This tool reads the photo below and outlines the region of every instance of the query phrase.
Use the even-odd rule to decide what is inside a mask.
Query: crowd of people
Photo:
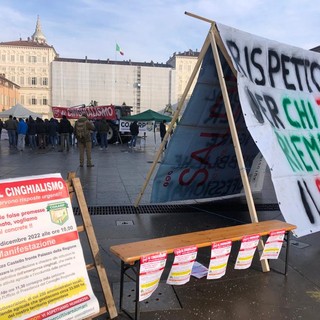
[[[74,127],[65,115],[59,120],[53,118],[44,120],[38,117],[35,119],[31,116],[25,119],[21,118],[18,119],[10,115],[8,119],[3,122],[0,119],[0,140],[3,128],[8,132],[9,148],[17,150],[21,152],[25,150],[26,147],[32,150],[49,148],[56,149],[60,152],[69,151],[71,146],[77,145],[79,150],[79,157],[80,167],[84,166],[86,156],[87,167],[93,167],[91,156],[91,149],[95,146],[100,146],[100,150],[106,150],[108,146],[108,132],[110,128],[106,119],[102,119],[94,121],[88,119],[85,113],[75,122]],[[135,148],[138,135],[139,135],[139,127],[137,121],[133,121],[130,126],[131,140],[128,144],[129,148]],[[160,123],[160,131],[161,141],[163,141],[166,131],[166,122],[165,120]],[[164,149],[168,146],[166,142]]]
[[[8,135],[9,145],[10,149],[15,149],[19,151],[24,151],[26,147],[32,150],[49,148],[58,150],[60,152],[69,151],[70,147],[78,144],[78,140],[75,133],[74,126],[64,115],[60,120],[54,118],[48,119],[34,118],[31,116],[25,119],[21,118],[17,118],[10,115],[8,120],[2,121],[0,118],[0,140],[1,138],[2,130],[5,129]],[[92,144],[92,146],[100,146],[100,150],[106,150],[108,146],[107,136],[109,129],[109,125],[105,119],[97,121],[90,121],[93,125],[90,135]]]
[[[59,121],[53,118],[44,120],[38,117],[35,119],[31,116],[25,119],[21,118],[17,118],[10,115],[8,119],[2,122],[1,127],[6,130],[8,134],[9,146],[11,148],[20,151],[24,151],[25,147],[28,147],[33,150],[38,149],[46,149],[48,146],[54,149],[62,147],[61,141],[61,137],[66,136],[66,129],[67,127],[68,146],[74,144],[73,127],[70,122],[65,117]],[[66,120],[68,126],[64,126]]]

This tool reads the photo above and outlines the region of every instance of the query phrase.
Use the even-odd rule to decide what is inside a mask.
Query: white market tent
[[[32,118],[38,118],[36,117],[42,118],[42,114],[38,114],[28,109],[19,103],[9,109],[2,112],[0,112],[0,118],[9,118],[10,115],[17,118],[27,118],[30,116],[34,117]]]

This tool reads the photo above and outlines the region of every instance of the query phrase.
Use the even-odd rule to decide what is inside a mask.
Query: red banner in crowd
[[[64,115],[69,119],[76,119],[80,118],[83,113],[87,114],[88,119],[100,119],[104,118],[110,120],[116,120],[116,116],[115,107],[112,105],[108,105],[106,106],[102,106],[80,107],[51,107],[52,109],[54,119],[55,118],[60,118]]]

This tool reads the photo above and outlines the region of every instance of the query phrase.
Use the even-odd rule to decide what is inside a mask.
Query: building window
[[[24,77],[20,77],[20,85],[22,85],[23,86],[25,82],[24,79]]]
[[[22,96],[21,94],[20,99],[22,105],[25,104],[25,98],[23,94]]]
[[[33,96],[31,99],[31,103],[32,105],[36,105],[37,103],[37,101],[35,97]]]
[[[37,57],[35,56],[29,56],[29,62],[32,63],[36,63],[37,61]]]
[[[31,85],[37,85],[37,78],[36,77],[32,77],[31,80]]]
[[[20,58],[20,62],[23,63],[24,63],[24,56],[21,55]]]
[[[44,96],[42,100],[42,104],[45,105],[49,104],[48,103],[47,98]]]
[[[6,62],[6,55],[4,53],[1,58],[3,62]]]
[[[15,56],[13,55],[11,55],[11,62],[15,62]]]
[[[43,63],[47,63],[47,58],[46,57],[42,57],[42,61]]]
[[[43,86],[47,86],[48,84],[48,78],[46,77],[44,77],[40,80],[42,80],[42,84]]]

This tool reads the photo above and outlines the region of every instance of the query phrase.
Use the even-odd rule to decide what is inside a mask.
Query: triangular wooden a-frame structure
[[[218,47],[224,56],[235,76],[237,76],[237,73],[233,66],[229,56],[220,37],[214,21],[186,12],[186,14],[198,19],[205,21],[211,24],[211,27],[205,40],[202,48],[199,54],[198,60],[194,69],[190,77],[184,92],[167,130],[167,132],[159,148],[141,191],[138,196],[134,206],[138,206],[142,196],[146,188],[160,158],[173,127],[178,118],[188,93],[200,67],[207,51],[210,45],[211,45],[222,93],[232,140],[234,147],[238,165],[245,193],[246,201],[249,209],[250,217],[252,222],[258,222],[258,219],[246,169],[241,149],[238,135],[233,115],[230,101],[218,51]],[[270,271],[269,265],[267,260],[261,260],[262,268],[264,272]],[[263,241],[260,239],[259,246],[259,251],[262,252],[263,248]]]

